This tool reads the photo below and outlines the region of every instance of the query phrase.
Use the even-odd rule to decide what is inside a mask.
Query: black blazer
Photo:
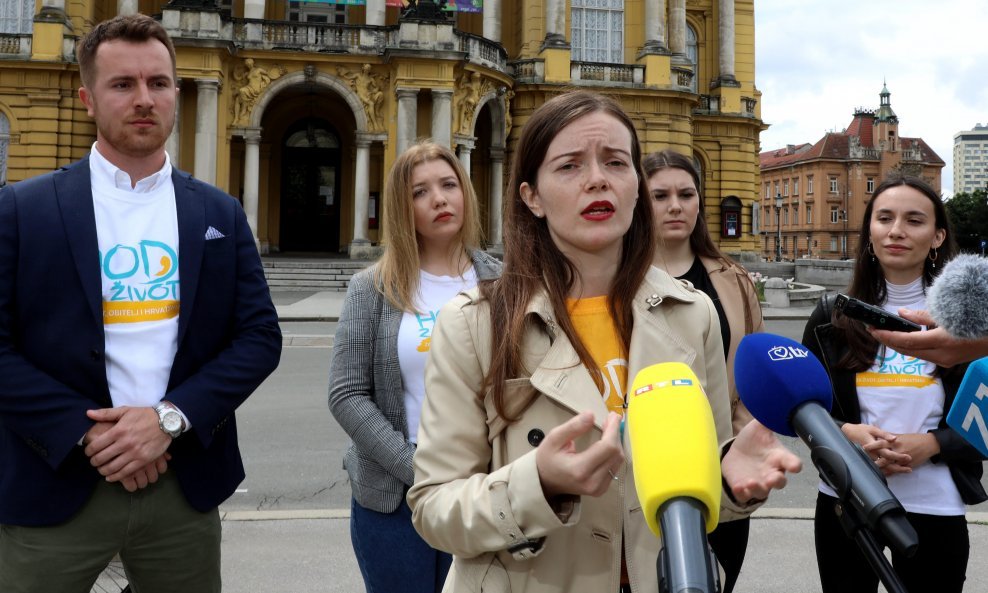
[[[818,302],[805,327],[802,343],[822,361],[830,377],[833,387],[834,403],[831,414],[838,422],[861,423],[860,406],[856,391],[855,372],[835,366],[848,350],[847,342],[840,337],[832,324],[832,316],[834,295],[826,295]],[[934,463],[946,463],[964,504],[977,504],[988,499],[988,495],[980,482],[983,470],[983,455],[946,424],[946,412],[953,403],[968,364],[964,364],[949,369],[939,368],[945,393],[944,414],[935,430],[931,431],[940,446],[941,452],[930,460]]]
[[[85,410],[111,406],[103,355],[104,341],[100,269],[88,157],[59,170],[0,189],[0,523],[22,525],[51,525],[69,519],[86,500],[100,477],[76,442],[92,425]],[[187,415],[193,427],[170,445],[170,471],[174,471],[191,506],[201,511],[213,509],[230,495],[245,476],[238,447],[234,411],[279,364],[282,336],[256,247],[243,210],[234,198],[175,169],[173,173],[179,236],[180,306],[177,350],[165,396]],[[207,240],[204,234],[211,226],[225,237]]]

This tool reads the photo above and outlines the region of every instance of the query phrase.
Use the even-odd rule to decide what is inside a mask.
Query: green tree
[[[962,251],[980,253],[980,243],[982,239],[988,240],[988,190],[982,189],[969,193],[957,193],[945,203],[946,208],[956,240]]]

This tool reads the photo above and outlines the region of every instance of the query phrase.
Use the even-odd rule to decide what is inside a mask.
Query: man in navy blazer
[[[0,189],[0,591],[87,591],[108,560],[119,552],[133,583],[143,591],[219,591],[219,506],[244,478],[233,412],[279,364],[282,337],[253,237],[242,208],[232,197],[171,167],[163,147],[173,125],[177,93],[174,50],[162,26],[149,17],[136,15],[103,22],[80,41],[78,53],[83,83],[79,96],[97,125],[97,140],[89,156],[62,169]]]

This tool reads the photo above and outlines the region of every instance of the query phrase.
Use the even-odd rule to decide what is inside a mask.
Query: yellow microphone
[[[721,497],[721,477],[718,439],[710,405],[697,377],[687,365],[676,361],[652,365],[640,371],[634,379],[629,396],[626,426],[628,430],[636,489],[648,527],[663,540],[663,551],[659,561],[660,581],[665,578],[671,592],[686,591],[719,591],[717,564],[707,546],[706,535],[717,527]]]

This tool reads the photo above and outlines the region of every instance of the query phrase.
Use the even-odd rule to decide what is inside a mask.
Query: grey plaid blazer
[[[391,306],[374,284],[375,265],[355,274],[350,281],[335,337],[329,381],[329,407],[336,420],[352,440],[344,455],[343,464],[349,475],[353,497],[362,507],[384,513],[394,512],[403,500],[406,487],[414,482],[413,457],[415,446],[408,441],[406,413],[397,350],[397,337],[403,312]],[[481,251],[470,253],[479,280],[495,278],[500,274],[501,262]]]

